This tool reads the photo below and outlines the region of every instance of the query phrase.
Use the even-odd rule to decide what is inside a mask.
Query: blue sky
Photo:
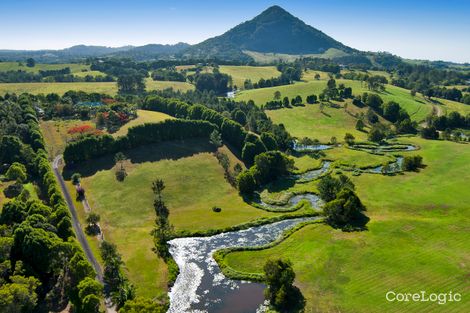
[[[67,0],[0,0],[0,49],[57,49],[79,44],[114,46],[185,42],[195,43],[220,34],[242,22],[252,18],[271,5],[279,5],[311,25],[349,46],[366,51],[387,51],[408,58],[470,62],[470,1],[460,0],[435,1],[409,0],[384,1],[380,0],[340,0],[280,1],[250,0],[226,1],[222,0],[192,1],[185,0],[181,1],[135,0],[130,1],[88,0],[75,1]]]

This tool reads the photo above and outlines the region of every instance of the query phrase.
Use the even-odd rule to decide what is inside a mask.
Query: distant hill
[[[190,46],[184,42],[173,45],[151,44],[137,47],[131,46],[115,47],[96,46],[78,45],[63,49],[57,50],[0,50],[0,60],[7,61],[11,61],[24,60],[28,58],[33,58],[38,62],[50,63],[59,62],[64,62],[91,57],[101,57],[110,56],[129,57],[138,60],[143,60],[154,59],[163,56],[167,57],[179,53]]]
[[[196,58],[210,58],[231,59],[235,60],[240,59],[251,59],[244,51],[249,51],[263,53],[274,53],[294,55],[321,54],[331,49],[335,49],[348,53],[354,52],[356,50],[346,46],[313,27],[309,26],[280,7],[278,6],[272,6],[251,20],[243,23],[233,28],[221,35],[207,40],[191,47],[184,51],[184,56]]]
[[[129,57],[134,59],[138,61],[145,60],[153,59],[159,57],[170,56],[178,54],[186,49],[191,46],[189,44],[181,42],[173,45],[154,44],[150,44],[133,48],[128,50],[120,51],[112,54],[115,56],[124,57]]]

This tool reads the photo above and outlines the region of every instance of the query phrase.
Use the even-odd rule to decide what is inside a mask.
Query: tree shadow
[[[288,189],[294,186],[296,182],[296,179],[289,177],[285,177],[285,176],[280,178],[273,182],[272,182],[265,186],[265,190],[266,188],[270,193],[274,193],[283,191]]]
[[[298,287],[294,286],[292,286],[289,297],[288,307],[283,309],[282,312],[291,313],[299,313],[304,312],[306,303],[306,299],[305,298]]]
[[[171,141],[154,144],[151,144],[135,148],[130,150],[122,151],[130,162],[134,164],[149,162],[156,162],[162,160],[176,160],[182,158],[189,157],[201,153],[212,153],[216,151],[216,148],[206,139],[189,139],[191,140]],[[72,173],[80,173],[82,177],[88,177],[93,175],[102,170],[111,170],[115,165],[114,154],[111,154],[83,162],[79,164],[70,165],[66,165],[63,171],[63,177],[67,180],[71,179]]]

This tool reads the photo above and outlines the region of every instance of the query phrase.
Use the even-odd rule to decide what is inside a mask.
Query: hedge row
[[[105,155],[134,148],[142,145],[161,142],[171,140],[179,140],[192,138],[207,137],[207,139],[215,128],[215,125],[205,121],[183,120],[177,119],[175,120],[167,120],[157,123],[146,124],[140,125],[130,128],[127,135],[116,138],[116,139],[109,135],[95,136],[88,136],[67,145],[64,152],[64,159],[67,164],[79,163],[88,160]]]

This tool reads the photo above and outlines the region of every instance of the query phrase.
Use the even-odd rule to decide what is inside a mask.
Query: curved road
[[[91,249],[84,233],[80,225],[76,209],[74,203],[70,194],[67,188],[64,180],[60,172],[59,167],[62,159],[62,155],[57,155],[53,161],[52,166],[54,173],[59,184],[72,217],[72,224],[77,238],[89,262],[93,267],[96,273],[96,277],[99,282],[104,285],[103,274],[102,269],[100,265],[94,255]],[[105,300],[106,308],[107,313],[115,313],[116,311],[109,298],[106,298]]]

